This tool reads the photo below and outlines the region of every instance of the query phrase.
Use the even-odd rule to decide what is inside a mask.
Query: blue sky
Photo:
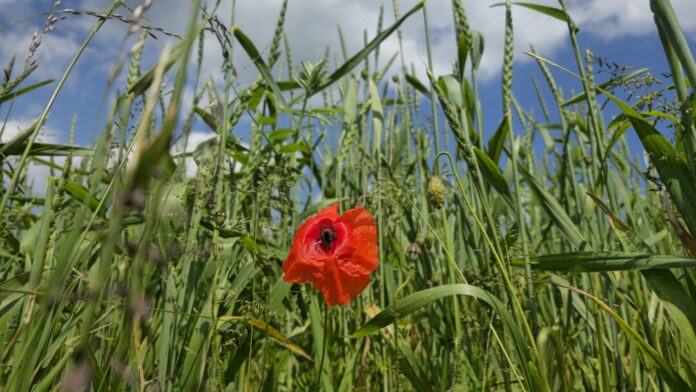
[[[77,140],[79,144],[90,144],[101,132],[104,115],[116,92],[106,89],[107,76],[118,62],[126,57],[136,37],[126,35],[128,25],[117,21],[108,21],[84,54],[60,95],[44,130],[44,140],[65,142],[72,117],[77,116]],[[669,71],[658,39],[647,0],[569,0],[571,14],[581,29],[579,40],[581,46],[610,61],[636,68],[647,67],[657,76]],[[349,51],[354,52],[362,47],[364,30],[371,38],[375,33],[380,5],[384,6],[386,26],[393,22],[392,0],[290,0],[286,28],[296,65],[302,58],[317,59],[327,45],[339,53],[337,25],[344,31]],[[530,82],[533,75],[544,84],[535,62],[522,53],[532,44],[541,55],[570,68],[575,68],[564,24],[548,17],[517,7],[513,11],[516,45],[516,58],[513,91],[523,107],[542,115]],[[498,1],[480,0],[463,0],[471,26],[485,34],[486,45],[479,81],[487,133],[493,131],[501,116],[500,75],[504,18],[503,9],[489,7]],[[41,14],[50,10],[51,2],[43,0],[0,0],[3,12],[0,16],[0,66],[4,67],[12,56],[16,56],[18,68],[22,65],[34,33],[42,30],[46,16]],[[56,21],[54,30],[46,33],[35,55],[41,65],[29,82],[58,78],[96,20],[84,15],[66,15],[67,19]],[[235,22],[261,49],[267,51],[280,7],[281,0],[237,0]],[[435,75],[449,73],[455,55],[450,0],[426,0],[432,37]],[[187,14],[191,4],[189,0],[155,0],[142,21],[175,33],[185,30]],[[52,85],[20,98],[13,104],[3,139],[23,128],[39,115],[52,91]],[[417,14],[403,25],[404,58],[415,65],[420,76],[424,81],[425,44],[422,15]],[[672,2],[693,49],[696,35],[696,1],[677,0]],[[203,76],[221,83],[221,58],[217,43],[209,36],[205,49]],[[107,0],[64,0],[57,8],[102,12],[108,5]],[[256,71],[238,49],[234,62],[239,71],[239,83],[246,86],[256,75]],[[144,62],[151,63],[158,57],[163,44],[174,40],[158,33],[158,40],[148,40]],[[554,72],[567,96],[582,89],[578,82]],[[380,48],[385,60],[399,49],[395,36]],[[230,25],[232,0],[223,0],[219,15],[221,20]],[[193,143],[208,138],[204,124],[195,124]],[[399,7],[402,14],[416,2],[400,0]],[[4,119],[10,106],[6,104],[0,107],[0,114]],[[118,13],[131,17],[132,12],[122,7]],[[536,2],[556,6],[556,1],[544,0]],[[127,1],[133,10],[141,1]],[[631,144],[639,152],[634,140]]]

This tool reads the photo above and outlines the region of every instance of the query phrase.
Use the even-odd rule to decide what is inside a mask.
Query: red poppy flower
[[[282,266],[285,281],[292,283],[300,283],[311,282],[316,290],[320,291],[329,306],[346,305],[370,283],[370,273],[378,267],[377,230],[373,216],[360,206],[338,215],[338,205],[334,204],[308,219],[300,226],[288,256]]]

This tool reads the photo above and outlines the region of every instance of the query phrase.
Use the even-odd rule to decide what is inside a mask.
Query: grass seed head
[[[445,204],[446,190],[445,186],[443,182],[439,176],[434,176],[430,178],[427,189],[427,197],[430,204],[434,207],[438,209],[443,208]]]

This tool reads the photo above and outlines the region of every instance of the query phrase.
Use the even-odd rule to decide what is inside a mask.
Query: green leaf
[[[90,194],[89,190],[80,184],[76,183],[77,182],[67,181],[63,187],[63,190],[69,195],[80,202],[86,205],[93,211],[98,211],[100,216],[104,216],[105,210],[103,204],[100,208],[100,204],[99,200]]]
[[[692,355],[696,355],[696,303],[688,293],[682,284],[675,276],[673,272],[668,270],[651,270],[649,271],[643,271],[643,275],[647,281],[648,285],[660,299],[670,317],[677,327],[676,329],[681,336],[688,349]]]
[[[637,247],[644,251],[650,251],[649,247],[643,243],[640,239],[638,239],[633,230],[628,226],[617,216],[609,208],[600,198],[587,191],[587,194],[608,218],[614,232],[617,236],[622,245],[624,250],[628,251]]]
[[[218,328],[223,324],[232,321],[236,321],[241,322],[261,332],[269,338],[282,346],[299,355],[311,361],[313,361],[312,357],[308,354],[299,346],[290,342],[282,333],[275,328],[264,322],[259,320],[243,316],[222,316],[218,318]]]
[[[405,20],[418,11],[424,6],[424,1],[422,0],[397,20],[394,24],[383,30],[356,54],[349,59],[328,76],[328,78],[313,91],[308,95],[312,95],[324,89],[346,75],[358,65],[374,50],[400,26]]]
[[[251,40],[238,28],[234,26],[233,30],[233,34],[257,68],[262,77],[271,89],[280,102],[284,112],[287,112],[288,106],[283,96],[282,91],[275,81],[271,74],[270,70],[265,63],[261,55]]]
[[[344,119],[344,127],[349,130],[356,120],[357,116],[358,98],[358,88],[357,84],[355,80],[351,80],[348,85],[347,91],[346,91],[343,99]]]
[[[281,276],[271,288],[268,301],[270,308],[278,312],[282,311],[282,303],[289,293],[293,284],[286,282]]]
[[[692,234],[696,232],[696,196],[696,179],[692,175],[684,159],[662,134],[661,134],[635,110],[616,97],[598,87],[594,87],[615,103],[630,122],[636,132],[655,167],[660,176],[660,180],[664,184]],[[574,77],[582,80],[581,77],[561,66],[534,53],[527,53],[532,57],[560,69]]]
[[[1,282],[0,283],[0,303],[6,299],[9,295],[17,292],[17,290],[21,290],[25,284],[29,281],[30,273],[28,270],[27,272],[23,272],[16,275]]]
[[[533,10],[551,17],[570,24],[575,32],[579,32],[579,29],[570,16],[570,15],[565,12],[561,9],[534,3],[520,2],[512,2],[512,4]],[[490,6],[493,7],[504,6],[506,3],[497,3]]]
[[[281,141],[297,134],[297,129],[285,128],[284,129],[280,129],[270,132],[267,136],[270,142],[276,142]]]
[[[456,72],[459,79],[463,79],[464,71],[469,51],[470,43],[466,39],[466,35],[462,33],[463,34],[457,34],[456,38],[457,54],[457,63],[456,61],[457,68]]]
[[[36,128],[38,122],[33,122],[30,126],[16,134],[12,139],[5,143],[0,146],[0,156],[8,156],[10,151],[16,154],[16,151],[26,149],[26,143]]]
[[[433,385],[427,376],[429,373],[424,369],[416,358],[415,355],[405,340],[401,338],[398,341],[398,347],[401,354],[401,359],[400,363],[402,371],[412,384],[415,390],[422,391],[431,390]]]
[[[652,347],[647,341],[622,318],[605,303],[598,298],[580,289],[571,286],[556,284],[557,286],[562,287],[580,294],[591,300],[616,321],[621,330],[625,332],[629,339],[633,341],[638,349],[653,366],[666,382],[671,386],[674,391],[683,391],[692,390],[677,372],[660,354],[657,350]]]
[[[418,310],[435,301],[449,296],[458,295],[473,297],[484,302],[493,308],[498,315],[510,334],[515,344],[516,349],[521,361],[526,364],[532,358],[529,349],[529,343],[523,339],[520,327],[502,302],[489,292],[472,285],[464,284],[448,284],[419,291],[396,301],[396,303],[386,308],[349,336],[353,338],[358,338],[366,336],[375,332]]]
[[[405,77],[406,81],[413,87],[424,95],[429,98],[431,98],[431,96],[430,92],[422,82],[416,77],[412,75],[406,73]]]
[[[207,112],[201,108],[197,107],[194,107],[194,112],[216,133],[218,133],[218,125],[217,118],[211,114]]]
[[[572,245],[580,250],[584,249],[587,243],[580,231],[565,211],[558,202],[555,197],[548,193],[522,165],[519,165],[518,168],[530,187],[530,188],[539,201],[541,206],[550,218]]]
[[[73,145],[52,144],[46,143],[33,143],[29,151],[29,156],[91,156],[94,150],[82,147]],[[3,150],[3,154],[7,156],[17,155],[21,155],[26,147],[26,143],[20,144],[13,143],[4,149],[6,143],[0,143],[0,150]]]
[[[0,94],[0,105],[8,100],[9,100],[17,97],[32,91],[36,89],[51,83],[55,80],[52,79],[39,82],[31,85],[18,90],[13,91],[9,91],[2,94]]]
[[[507,117],[504,117],[501,121],[498,127],[493,135],[489,140],[488,145],[488,154],[493,162],[498,163],[502,154],[504,147],[505,141],[510,130],[507,120]]]
[[[664,136],[663,136],[637,112],[620,100],[607,92],[603,93],[617,105],[628,119],[636,132],[660,176],[660,180],[664,184],[692,234],[696,232],[696,185],[696,181],[683,158]]]
[[[458,109],[464,108],[464,104],[462,98],[462,94],[461,85],[454,76],[450,75],[445,75],[439,77],[437,81],[440,88],[445,94],[446,99],[455,107]]]
[[[299,152],[310,155],[311,151],[305,142],[301,142],[299,143],[289,143],[285,144],[278,148],[278,153],[289,154]]]
[[[478,69],[482,58],[485,46],[485,38],[482,32],[478,31],[472,31],[471,56],[471,61],[473,69]]]
[[[471,147],[477,160],[478,166],[482,173],[483,179],[501,194],[510,207],[514,205],[511,193],[502,173],[499,168],[486,153],[475,147]]]
[[[588,251],[584,252],[572,252],[529,257],[532,269],[550,271],[587,272],[638,270],[648,270],[678,268],[696,268],[696,258],[666,255],[659,255],[643,253],[610,252],[600,251]],[[513,260],[513,265],[523,266],[525,261],[521,258]]]

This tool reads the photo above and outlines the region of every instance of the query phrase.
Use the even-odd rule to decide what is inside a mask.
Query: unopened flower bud
[[[412,260],[416,260],[422,253],[422,247],[416,242],[412,242],[407,248],[406,253],[408,258]]]

